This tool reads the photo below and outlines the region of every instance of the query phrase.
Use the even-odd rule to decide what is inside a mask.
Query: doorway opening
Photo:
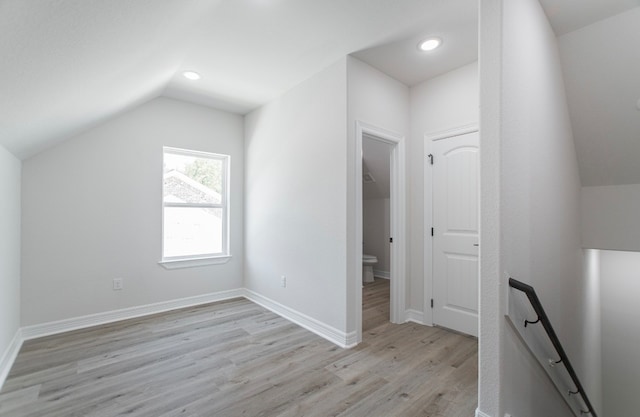
[[[390,269],[391,238],[390,225],[390,197],[391,157],[392,145],[369,135],[365,134],[363,138],[362,166],[363,188],[363,200],[362,204],[363,218],[363,318],[362,322],[363,334],[381,325],[390,321],[390,282],[391,278]]]
[[[355,286],[356,326],[358,343],[362,341],[363,317],[363,254],[363,242],[366,246],[365,250],[380,250],[382,263],[376,263],[379,279],[384,279],[384,265],[388,265],[389,293],[389,322],[402,324],[405,320],[405,257],[405,192],[405,150],[404,138],[398,134],[360,122],[356,122],[355,195],[356,235],[354,252],[357,258],[355,272],[351,284]],[[388,171],[388,229],[386,233],[383,224],[382,231],[376,230],[373,234],[387,234],[385,242],[372,242],[367,246],[364,238],[364,179],[377,181],[371,169],[363,159],[366,150],[375,154],[377,159],[387,158],[388,164],[382,169]],[[384,200],[367,206],[367,211],[384,211]],[[375,268],[371,274],[376,275]],[[374,207],[376,204],[383,207]],[[383,175],[379,174],[381,181]]]

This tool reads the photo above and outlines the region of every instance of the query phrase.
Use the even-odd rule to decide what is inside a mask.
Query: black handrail
[[[561,358],[557,363],[563,363],[576,387],[576,391],[569,391],[569,395],[581,394],[584,402],[588,409],[588,411],[580,410],[581,414],[589,414],[594,417],[597,417],[594,409],[575,371],[568,358],[537,295],[534,288],[513,278],[509,278],[509,286],[520,291],[525,293],[538,317],[536,321],[533,322],[525,320],[524,326],[540,322],[544,328],[556,351]]]

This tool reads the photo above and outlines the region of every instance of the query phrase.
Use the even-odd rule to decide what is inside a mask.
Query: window
[[[228,219],[228,196],[229,156],[174,148],[163,147],[163,228],[162,263],[165,267],[191,266],[212,263],[229,258]]]

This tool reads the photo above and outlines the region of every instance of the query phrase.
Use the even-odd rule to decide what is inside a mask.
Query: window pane
[[[218,204],[222,203],[222,188],[224,171],[224,164],[222,159],[214,158],[207,158],[169,153],[165,151],[164,158],[164,202],[195,203],[207,203]]]
[[[170,257],[222,253],[223,222],[222,216],[223,210],[219,208],[165,207],[164,212],[164,257]]]

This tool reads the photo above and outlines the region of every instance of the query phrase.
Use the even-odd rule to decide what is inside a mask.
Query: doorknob
[[[473,246],[478,247],[479,247],[479,244],[478,243],[474,243]]]

